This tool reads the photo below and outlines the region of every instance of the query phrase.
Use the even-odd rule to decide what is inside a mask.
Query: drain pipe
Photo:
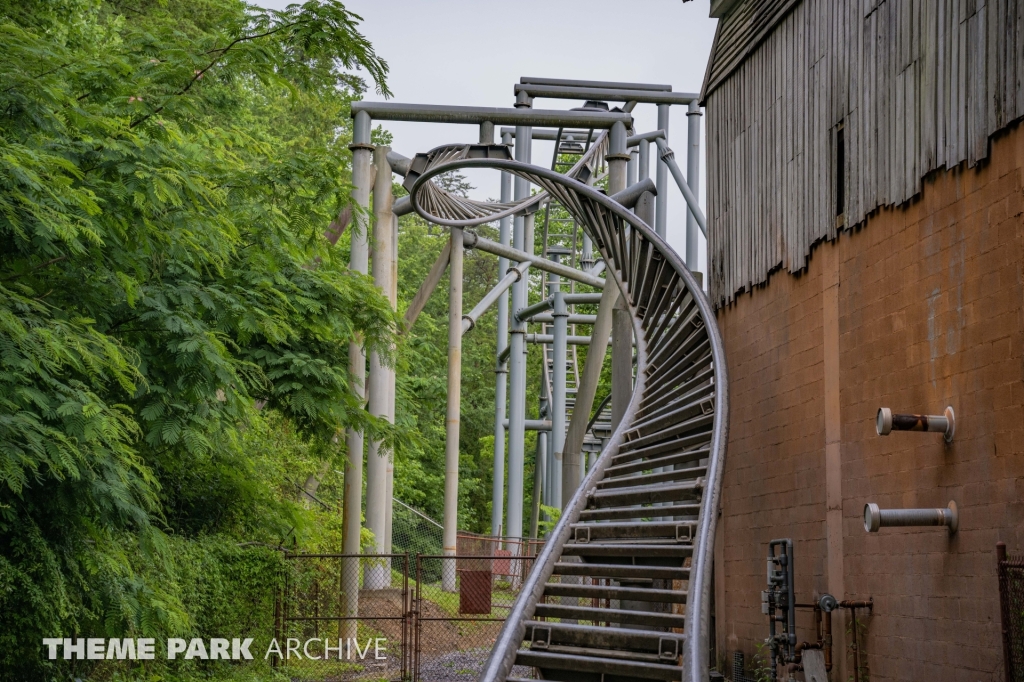
[[[944,438],[947,443],[952,442],[955,431],[955,418],[952,406],[947,406],[943,415],[894,414],[890,408],[884,407],[879,409],[876,418],[876,431],[879,436],[889,435],[893,430],[900,431],[939,432],[944,433]]]

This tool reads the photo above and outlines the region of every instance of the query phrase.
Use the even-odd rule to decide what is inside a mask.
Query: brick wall
[[[1002,661],[995,559],[995,542],[1005,540],[1010,551],[1024,552],[1024,145],[1024,128],[1018,127],[993,138],[991,161],[979,169],[943,171],[929,175],[918,198],[903,208],[875,213],[862,227],[814,249],[807,270],[796,276],[780,273],[718,313],[731,375],[731,428],[716,567],[718,651],[731,662],[734,649],[744,650],[749,664],[756,643],[767,637],[767,623],[760,611],[768,540],[790,536],[795,541],[797,598],[803,603],[828,590],[845,599],[875,599],[862,645],[872,680],[1001,680]],[[889,529],[870,535],[863,530],[862,513],[866,501],[885,507],[942,507],[952,500],[960,507],[960,531],[952,538],[941,528]],[[956,441],[946,446],[940,434],[900,433],[878,438],[873,422],[878,408],[886,405],[895,411],[940,414],[947,404],[955,407]],[[826,393],[838,391],[838,457],[831,466],[841,482],[835,525],[826,524]],[[844,639],[845,617],[837,617],[836,680],[853,679]],[[826,348],[827,305],[838,305],[838,348]],[[798,612],[799,639],[814,639],[810,611]],[[826,355],[838,356],[838,379],[826,386]],[[838,303],[824,292],[838,273]],[[829,577],[829,551],[837,562]]]

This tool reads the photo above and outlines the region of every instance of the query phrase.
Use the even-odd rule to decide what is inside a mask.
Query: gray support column
[[[669,170],[667,165],[659,156],[656,174],[656,185],[657,189],[655,227],[656,233],[665,240],[667,231],[667,222]],[[668,142],[669,130],[669,117],[670,105],[660,103],[657,107],[658,112],[657,119],[657,127],[665,132],[665,141]]]
[[[374,164],[376,168],[373,197],[373,210],[374,218],[372,272],[375,285],[390,298],[392,265],[393,205],[392,174],[386,156],[390,148],[380,145],[374,151]],[[392,539],[386,536],[387,510],[391,503],[387,496],[387,470],[391,455],[380,441],[371,441],[367,452],[366,493],[366,526],[375,535],[374,553],[390,553]],[[370,359],[368,390],[370,415],[387,419],[391,411],[389,404],[392,369],[386,367],[378,352],[371,352]],[[365,567],[363,589],[384,589],[390,582],[388,567],[381,562],[368,562]]]
[[[613,312],[612,333],[612,399],[611,404],[612,408],[611,427],[613,431],[619,425],[631,399],[633,387],[632,354],[632,323],[630,314],[626,307],[621,296]]]
[[[368,268],[368,210],[372,173],[370,135],[371,120],[368,114],[357,114],[354,122],[351,201],[353,206],[353,223],[351,235],[350,267],[352,271],[365,274]],[[342,552],[346,554],[359,554],[362,519],[363,432],[349,428],[346,439],[347,449],[344,479]],[[344,559],[342,569],[343,612],[347,616],[356,616],[358,612],[359,578],[359,559]],[[361,398],[365,399],[365,354],[361,342],[355,341],[349,344],[349,372],[352,379],[351,391]],[[339,636],[343,639],[356,637],[356,620],[341,621]]]
[[[566,500],[571,499],[580,480],[581,461],[581,452],[586,430],[594,404],[594,400],[605,358],[612,324],[612,312],[620,293],[617,285],[610,281],[603,290],[596,320],[592,332],[591,341],[566,437],[563,453],[563,478],[562,497]]]
[[[551,491],[555,495],[550,505],[561,509],[564,503],[571,499],[562,495],[563,485],[563,455],[565,443],[565,436],[567,361],[567,331],[568,311],[563,292],[557,290],[554,294],[554,304],[553,308],[554,326],[552,394],[551,409],[553,457],[554,463],[552,471]]]
[[[505,536],[517,539],[522,537],[523,525],[525,438],[526,350],[525,337],[526,323],[518,320],[514,313],[527,305],[528,278],[524,278],[512,286],[512,321],[509,366],[510,364],[510,383],[507,516]],[[533,254],[532,224],[533,214],[526,216],[517,216],[514,220],[513,247]],[[529,164],[532,133],[531,128],[527,126],[517,126],[515,159]],[[528,197],[530,192],[529,182],[522,178],[514,177],[514,199],[519,200]]]
[[[612,314],[612,429],[616,427],[627,409],[632,392],[632,327],[630,315],[621,297]],[[627,185],[626,161],[622,157],[625,150],[624,127],[621,141],[614,126],[610,138],[610,147],[608,156],[609,170],[608,191],[610,195],[625,189]]]
[[[700,138],[700,129],[701,113],[699,105],[696,101],[691,101],[688,107],[687,114],[688,129],[687,152],[687,184],[695,197],[699,197]],[[687,210],[685,245],[685,262],[688,269],[692,272],[696,272],[699,268],[698,249],[698,229],[697,221],[692,211]]]
[[[547,463],[548,433],[544,431],[538,431],[537,436],[535,456],[534,489],[534,496],[531,513],[529,538],[536,539],[538,535],[541,501],[537,494],[540,490],[542,495],[546,494],[543,472]]]
[[[394,479],[394,457],[388,456],[386,466],[386,490],[385,527],[384,536],[387,540],[387,553],[392,552],[394,497],[393,493]],[[392,213],[391,245],[389,302],[393,310],[397,310],[398,290],[398,216]],[[393,425],[395,421],[396,413],[395,403],[396,399],[396,373],[393,368],[389,368],[388,373],[389,380],[387,401],[388,419]]]
[[[493,536],[502,536],[504,512],[505,478],[505,430],[503,424],[506,417],[506,396],[508,372],[508,363],[498,359],[496,367],[496,379],[492,500],[492,511],[491,532]],[[509,293],[505,292],[499,298],[497,304],[497,331],[496,358],[500,358],[508,346],[508,319]],[[499,239],[502,245],[511,245],[511,217],[504,217],[499,222]],[[511,173],[501,172],[500,199],[504,204],[511,200]],[[509,260],[499,256],[498,263],[499,278],[508,270]],[[511,134],[504,134],[501,141],[506,144],[511,143]]]
[[[444,555],[455,556],[457,548],[457,529],[461,392],[461,349],[462,327],[463,263],[463,230],[454,227],[451,231],[451,259],[449,269],[449,322],[445,468],[443,526],[443,537]],[[442,572],[442,590],[450,592],[456,591],[456,574],[454,559]]]
[[[639,163],[638,150],[635,146],[629,149],[629,160],[627,168],[627,186],[631,186],[638,181]]]
[[[639,142],[638,149],[638,175],[637,180],[642,181],[648,179],[650,174],[650,142],[646,139]]]

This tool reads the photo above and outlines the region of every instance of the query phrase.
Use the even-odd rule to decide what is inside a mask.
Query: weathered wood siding
[[[842,125],[845,149],[843,226],[855,226],[880,207],[904,203],[920,191],[922,179],[929,171],[966,162],[971,167],[988,156],[989,136],[1024,115],[1024,0],[801,0],[726,78],[709,79],[705,95],[708,149],[709,284],[712,300],[722,306],[739,292],[767,281],[769,273],[781,266],[793,273],[805,267],[813,243],[836,237],[836,131]],[[720,21],[717,40],[736,31],[728,23],[745,14],[738,9]],[[729,46],[716,45],[715,54]]]

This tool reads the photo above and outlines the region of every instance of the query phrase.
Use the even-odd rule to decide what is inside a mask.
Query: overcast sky
[[[717,23],[708,17],[709,1],[653,0],[517,0],[508,3],[495,0],[347,0],[346,6],[364,19],[361,30],[390,68],[388,83],[396,102],[509,107],[514,103],[513,85],[525,76],[672,84],[674,91],[699,92]],[[476,127],[417,123],[389,122],[383,125],[394,134],[393,149],[409,157],[445,143],[477,141]],[[680,253],[684,252],[685,205],[676,188],[669,197],[668,240]],[[670,142],[685,173],[685,107],[672,107]],[[498,198],[498,173],[492,172],[469,177],[479,198]],[[638,132],[656,129],[655,105],[637,105],[634,116]],[[534,162],[547,165],[552,155],[551,143],[536,142],[533,153]],[[555,100],[536,100],[535,108],[570,108],[580,103]],[[280,8],[290,3],[282,0],[254,0],[260,6]],[[700,195],[703,204],[705,183],[702,157]],[[704,244],[701,240],[701,267],[704,271]],[[366,99],[384,99],[371,92]]]

